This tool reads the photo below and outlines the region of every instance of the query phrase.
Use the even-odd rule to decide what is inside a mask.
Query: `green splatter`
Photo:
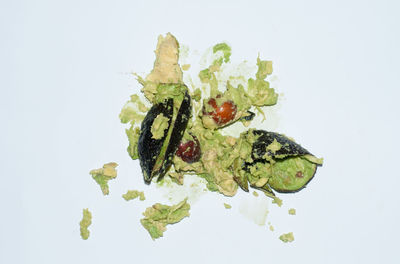
[[[119,165],[115,162],[111,162],[104,165],[103,168],[91,170],[90,173],[91,174],[93,179],[98,183],[102,191],[103,195],[108,195],[109,193],[108,181],[113,179],[117,177],[117,172],[115,168]]]
[[[126,194],[122,195],[123,198],[127,201],[129,201],[137,198],[138,196],[140,200],[140,201],[144,201],[145,199],[144,192],[139,191],[135,190],[128,190]]]
[[[149,233],[153,240],[162,237],[164,232],[166,231],[166,225],[176,223],[180,221],[189,215],[190,206],[187,202],[187,198],[177,204],[172,206],[160,204],[159,203],[155,204],[151,207],[147,208],[143,214],[146,218],[141,219],[141,223],[145,229],[147,229]]]
[[[231,209],[232,207],[230,204],[224,203],[224,207],[227,209]]]
[[[294,241],[294,236],[292,232],[288,232],[290,233],[283,234],[278,238],[285,243],[291,242]]]
[[[83,217],[81,221],[80,222],[80,234],[82,238],[82,239],[86,240],[89,238],[90,232],[88,229],[88,228],[92,223],[92,215],[90,211],[86,208],[87,209],[83,209]]]

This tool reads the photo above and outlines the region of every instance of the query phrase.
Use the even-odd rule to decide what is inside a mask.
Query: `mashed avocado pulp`
[[[304,187],[314,176],[317,166],[322,164],[322,159],[317,158],[290,139],[272,132],[262,131],[274,139],[262,145],[264,139],[253,129],[234,136],[228,136],[223,133],[223,127],[231,125],[236,122],[240,122],[245,126],[249,126],[256,112],[261,113],[265,117],[261,107],[273,106],[277,103],[278,95],[267,79],[273,72],[272,61],[256,59],[257,71],[251,76],[230,76],[224,80],[232,52],[231,47],[225,43],[219,43],[212,48],[211,58],[198,74],[199,85],[194,84],[190,76],[183,72],[179,64],[179,43],[169,32],[165,37],[159,36],[153,70],[144,78],[137,76],[145,98],[153,105],[173,99],[173,118],[170,120],[161,114],[155,117],[151,130],[154,139],[165,139],[161,151],[156,158],[156,170],[162,165],[167,148],[172,137],[173,125],[167,130],[169,122],[174,123],[185,95],[190,94],[193,108],[191,117],[184,133],[182,141],[189,141],[196,137],[201,147],[201,159],[189,163],[174,155],[168,175],[178,184],[183,184],[185,174],[195,174],[207,180],[207,188],[211,191],[218,192],[226,196],[236,195],[238,187],[248,192],[250,187],[260,190],[273,199],[273,203],[282,206],[282,200],[276,197],[272,189],[279,192],[295,192]],[[174,206],[156,204],[146,210],[141,222],[153,239],[163,236],[167,224],[174,223],[189,215],[190,205],[185,200]],[[121,123],[130,123],[130,128],[126,130],[129,142],[128,152],[132,159],[138,159],[138,141],[141,131],[138,126],[143,119],[148,108],[137,95],[133,95],[123,108],[120,115]],[[227,102],[233,103],[235,111],[233,117],[223,124],[217,124],[214,117],[208,114],[223,106]],[[293,234],[289,233],[281,236],[281,240],[288,242],[293,241]],[[102,176],[96,180],[108,193],[108,188],[104,187],[107,179]],[[136,198],[139,194],[127,192],[125,200]],[[263,146],[263,150],[254,151],[255,144]],[[190,68],[189,63],[181,67],[187,72]],[[188,88],[183,82],[185,76],[189,83]],[[210,99],[215,100],[215,105],[210,104]]]
[[[86,208],[87,209],[83,209],[83,216],[81,221],[80,222],[80,232],[82,239],[86,240],[89,238],[90,232],[88,229],[92,222],[92,215],[90,211]]]
[[[236,116],[227,125],[239,121],[248,126],[251,121],[242,118],[249,115],[249,110],[277,104],[278,95],[266,79],[273,72],[272,61],[256,59],[257,70],[253,78],[249,78],[244,82],[234,85],[229,80],[223,83],[219,79],[226,64],[230,62],[232,51],[230,46],[225,43],[219,43],[212,48],[213,59],[208,67],[200,71],[198,75],[203,87],[190,87],[194,109],[200,109],[204,106],[204,110],[195,112],[185,132],[184,139],[194,135],[199,141],[201,148],[202,155],[199,161],[192,163],[187,163],[175,156],[173,160],[173,170],[170,175],[179,183],[183,182],[183,173],[194,173],[208,181],[207,186],[209,190],[219,192],[227,196],[234,196],[239,186],[245,191],[249,191],[249,186],[262,190],[269,196],[275,197],[271,189],[284,192],[296,191],[306,185],[315,173],[316,166],[322,162],[312,155],[299,155],[295,156],[279,155],[271,155],[279,152],[284,146],[275,139],[266,147],[267,151],[263,157],[258,157],[252,153],[253,144],[257,141],[258,136],[251,133],[243,133],[238,137],[226,136],[222,134],[220,128],[211,117],[202,113],[214,111],[202,91],[209,90],[208,94],[215,99],[217,108],[227,101],[233,102],[237,108]],[[151,103],[159,103],[169,98],[174,99],[174,109],[182,102],[183,95],[188,89],[183,83],[183,74],[179,64],[179,44],[171,34],[167,34],[165,38],[160,35],[157,46],[154,67],[150,74],[144,79],[139,76],[138,80],[143,86],[142,92]],[[160,114],[155,120],[152,129],[153,137],[157,139],[163,137],[169,121]],[[127,131],[129,142],[128,152],[132,158],[137,158],[136,146],[135,141],[138,137],[138,131],[131,126]],[[139,118],[126,106],[121,113],[121,121],[134,123]],[[138,102],[137,98],[132,97],[130,102]],[[265,160],[260,162],[253,158]]]
[[[161,113],[155,119],[152,125],[151,129],[152,137],[155,139],[159,139],[163,138],[165,130],[169,127],[169,119],[166,117]]]
[[[292,242],[294,241],[294,236],[292,232],[288,232],[290,233],[282,234],[279,238],[280,240],[285,243]]]
[[[126,194],[122,195],[123,198],[127,201],[129,201],[135,199],[139,197],[140,201],[144,201],[145,199],[145,197],[144,192],[139,191],[135,190],[128,190]]]
[[[179,222],[184,218],[189,216],[190,205],[187,203],[187,199],[186,199],[175,205],[170,206],[157,203],[151,207],[147,208],[143,214],[145,217],[141,219],[141,223],[148,231],[153,240],[162,237],[167,225],[172,224]]]
[[[108,181],[113,179],[117,177],[117,172],[115,168],[119,165],[115,162],[111,162],[106,164],[102,168],[91,170],[90,173],[91,174],[93,179],[98,183],[102,191],[103,195],[107,195],[109,194],[109,190]]]

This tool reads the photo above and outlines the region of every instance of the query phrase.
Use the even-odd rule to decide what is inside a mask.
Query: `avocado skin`
[[[248,121],[252,121],[254,119],[255,115],[255,113],[250,111],[247,111],[248,115],[246,116],[241,117],[240,120]]]
[[[254,161],[251,164],[247,163],[245,164],[245,168],[248,172],[247,166],[260,162],[264,163],[268,161],[262,157],[267,153],[267,155],[273,158],[287,158],[297,156],[308,155],[306,154],[312,155],[311,153],[300,145],[283,135],[278,133],[261,130],[253,130],[252,132],[254,135],[259,136],[257,140],[252,147],[252,157]],[[305,188],[310,181],[314,178],[317,168],[317,166],[311,178],[305,183],[297,189],[293,190],[290,190],[269,185],[272,189],[279,193],[295,193]],[[280,149],[273,153],[271,150],[267,150],[267,146],[271,144],[275,140],[283,146]]]
[[[140,163],[144,177],[145,183],[150,184],[153,176],[158,176],[158,181],[162,179],[172,163],[172,160],[185,132],[191,113],[191,99],[188,93],[186,92],[183,100],[180,106],[174,123],[172,124],[173,117],[174,99],[170,98],[161,103],[154,105],[147,114],[142,123],[141,132],[138,143],[138,151]],[[166,132],[161,139],[156,139],[152,138],[151,127],[156,117],[161,113],[169,119],[167,131],[171,129],[172,125],[172,131],[166,150],[164,144],[167,138],[168,132]],[[159,171],[153,171],[158,158],[161,158],[162,164]],[[162,151],[164,145],[165,152],[163,157],[159,157]]]
[[[186,92],[183,100],[180,107],[175,121],[173,125],[173,129],[169,143],[165,154],[165,158],[162,166],[159,172],[158,181],[162,179],[168,170],[172,163],[172,160],[175,154],[182,139],[187,126],[189,120],[191,116],[191,98],[187,92]]]
[[[145,117],[141,125],[141,131],[138,142],[138,151],[140,163],[143,173],[145,181],[148,185],[151,181],[152,170],[154,166],[158,156],[160,153],[164,142],[167,135],[167,133],[160,139],[156,139],[152,138],[151,128],[154,121],[157,116],[162,113],[166,117],[169,119],[167,132],[172,123],[173,107],[173,100],[174,99],[170,98],[161,103],[153,105]]]
[[[263,157],[266,153],[273,158],[276,156],[298,156],[302,155],[311,154],[311,153],[300,145],[283,135],[274,132],[270,132],[263,130],[253,130],[253,134],[260,137],[258,139],[253,145],[252,150],[252,158],[257,159],[254,157]],[[271,144],[275,140],[283,146],[280,149],[273,153],[271,150],[267,150],[266,147]]]

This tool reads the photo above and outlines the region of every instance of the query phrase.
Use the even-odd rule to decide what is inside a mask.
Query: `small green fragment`
[[[186,71],[190,69],[191,65],[189,64],[185,64],[181,66],[182,70]]]
[[[136,123],[140,123],[144,119],[144,115],[139,114],[138,111],[143,113],[148,111],[149,110],[147,106],[142,102],[138,95],[134,94],[135,95],[131,95],[131,99],[125,104],[120,113],[119,117],[122,123],[126,123],[130,122],[133,126]]]
[[[122,195],[123,198],[127,201],[135,199],[138,197],[139,197],[140,201],[144,201],[145,199],[144,192],[139,191],[135,190],[128,190],[126,194]]]
[[[292,232],[290,232],[286,234],[283,234],[278,238],[285,243],[291,242],[294,241],[294,237]]]
[[[90,232],[88,229],[92,222],[92,215],[90,211],[86,208],[87,209],[83,209],[83,217],[81,221],[80,222],[80,234],[82,238],[82,239],[86,240],[89,238]]]
[[[292,208],[288,210],[288,213],[291,215],[296,215],[296,209]]]
[[[274,198],[273,196],[273,200],[272,203],[277,204],[280,208],[282,206],[283,202],[281,199],[275,196]]]
[[[115,162],[111,162],[104,165],[103,164],[103,168],[96,169],[92,170],[89,172],[92,176],[93,179],[100,185],[103,195],[108,195],[109,193],[108,181],[117,177],[117,172],[115,168],[119,165]]]
[[[283,147],[282,146],[275,138],[272,143],[267,146],[266,149],[271,151],[273,154],[277,153],[275,152],[279,150]]]
[[[231,54],[231,48],[228,44],[224,43],[218,43],[220,44],[216,44],[213,48],[213,53],[217,53],[218,51],[222,51],[223,53],[224,61],[225,63],[229,62]]]
[[[187,203],[187,198],[177,204],[170,206],[161,204],[159,203],[155,204],[151,207],[147,208],[143,214],[146,218],[140,219],[141,223],[145,229],[147,229],[149,233],[153,240],[163,236],[163,232],[166,231],[166,225],[176,223],[180,221],[185,217],[189,216],[190,204]]]
[[[224,207],[227,209],[231,209],[232,207],[230,204],[224,203]]]
[[[269,225],[269,230],[273,232],[274,231],[274,227],[271,225]]]
[[[259,195],[256,191],[253,191],[253,195],[256,197],[260,196]]]
[[[169,119],[166,117],[161,113],[155,119],[151,127],[152,138],[156,139],[160,139],[164,136],[164,132],[169,126]]]
[[[138,153],[138,142],[140,135],[140,130],[137,126],[135,129],[132,125],[130,128],[131,129],[126,129],[126,133],[128,137],[129,145],[127,149],[128,152],[131,158],[134,160],[139,158]]]
[[[271,75],[273,71],[272,65],[272,61],[266,61],[260,60],[259,56],[257,59],[258,72],[257,70],[256,77],[258,79],[262,79],[262,80],[266,78],[268,76],[266,75]]]
[[[197,102],[199,102],[201,99],[202,93],[201,95],[201,91],[198,87],[196,90],[195,88],[193,95],[192,94],[192,99],[196,101]]]
[[[204,83],[209,83],[210,79],[211,81],[211,77],[212,77],[210,72],[208,68],[206,69],[205,69],[201,71],[200,71],[198,76],[199,76],[201,82]]]

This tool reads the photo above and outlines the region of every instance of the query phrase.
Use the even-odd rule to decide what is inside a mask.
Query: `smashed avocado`
[[[129,201],[135,199],[139,197],[140,201],[144,201],[145,199],[145,197],[144,192],[139,191],[135,190],[128,190],[127,193],[122,195],[123,198],[127,201]]]
[[[164,135],[165,130],[169,127],[169,119],[166,117],[161,113],[155,119],[151,127],[151,132],[153,136],[151,136],[155,139],[161,139]]]
[[[231,209],[232,207],[230,204],[224,203],[224,207],[227,209]]]
[[[93,179],[98,183],[102,191],[103,195],[107,195],[109,194],[109,190],[108,181],[113,179],[117,177],[117,171],[115,168],[119,165],[115,162],[111,162],[104,165],[103,164],[103,168],[95,169],[90,171],[90,175],[91,174]]]
[[[282,234],[279,238],[280,240],[285,243],[292,242],[294,241],[294,236],[292,232],[288,232],[290,233]]]
[[[147,208],[143,214],[145,217],[141,219],[141,223],[143,226],[149,233],[153,240],[162,237],[167,225],[172,224],[179,222],[184,218],[189,216],[190,205],[187,202],[187,198],[177,204],[170,206],[157,203],[151,207]]]
[[[89,238],[90,232],[88,229],[92,222],[92,215],[90,211],[86,208],[87,209],[83,209],[83,216],[81,221],[80,222],[80,232],[82,239],[86,240]]]
[[[219,43],[211,48],[210,58],[197,75],[197,80],[187,75],[190,65],[179,66],[179,42],[169,33],[159,37],[155,53],[156,57],[153,69],[144,79],[137,75],[137,79],[142,86],[142,91],[148,102],[142,102],[138,96],[133,95],[123,108],[120,115],[121,122],[131,124],[126,131],[129,141],[128,152],[132,159],[139,158],[146,183],[150,184],[154,176],[167,175],[179,184],[183,184],[185,174],[194,174],[206,180],[208,190],[232,197],[241,189],[247,192],[252,188],[263,192],[266,196],[271,197],[278,206],[282,206],[282,200],[276,196],[275,192],[285,193],[298,191],[304,188],[314,176],[318,166],[322,165],[322,159],[317,158],[293,140],[281,134],[252,128],[233,136],[224,134],[224,128],[239,122],[245,127],[251,126],[253,119],[260,113],[268,122],[268,116],[264,115],[263,108],[275,105],[279,96],[268,80],[274,70],[271,60],[262,60],[259,56],[254,60],[257,70],[250,75],[229,75],[228,71],[232,52],[231,47],[226,43]],[[156,204],[146,210],[141,223],[149,232],[153,239],[161,237],[166,229],[166,225],[177,222],[189,214],[190,205],[185,200],[174,206]],[[184,149],[195,137],[201,147],[201,157],[196,159],[174,155],[177,146]],[[99,184],[105,188],[108,177],[99,178]],[[178,151],[188,155],[194,151],[189,148]],[[293,233],[282,235],[288,241],[293,238]],[[139,193],[126,193],[127,197],[138,197]],[[149,129],[151,133],[151,140],[145,135]],[[150,103],[152,108],[146,107]]]

